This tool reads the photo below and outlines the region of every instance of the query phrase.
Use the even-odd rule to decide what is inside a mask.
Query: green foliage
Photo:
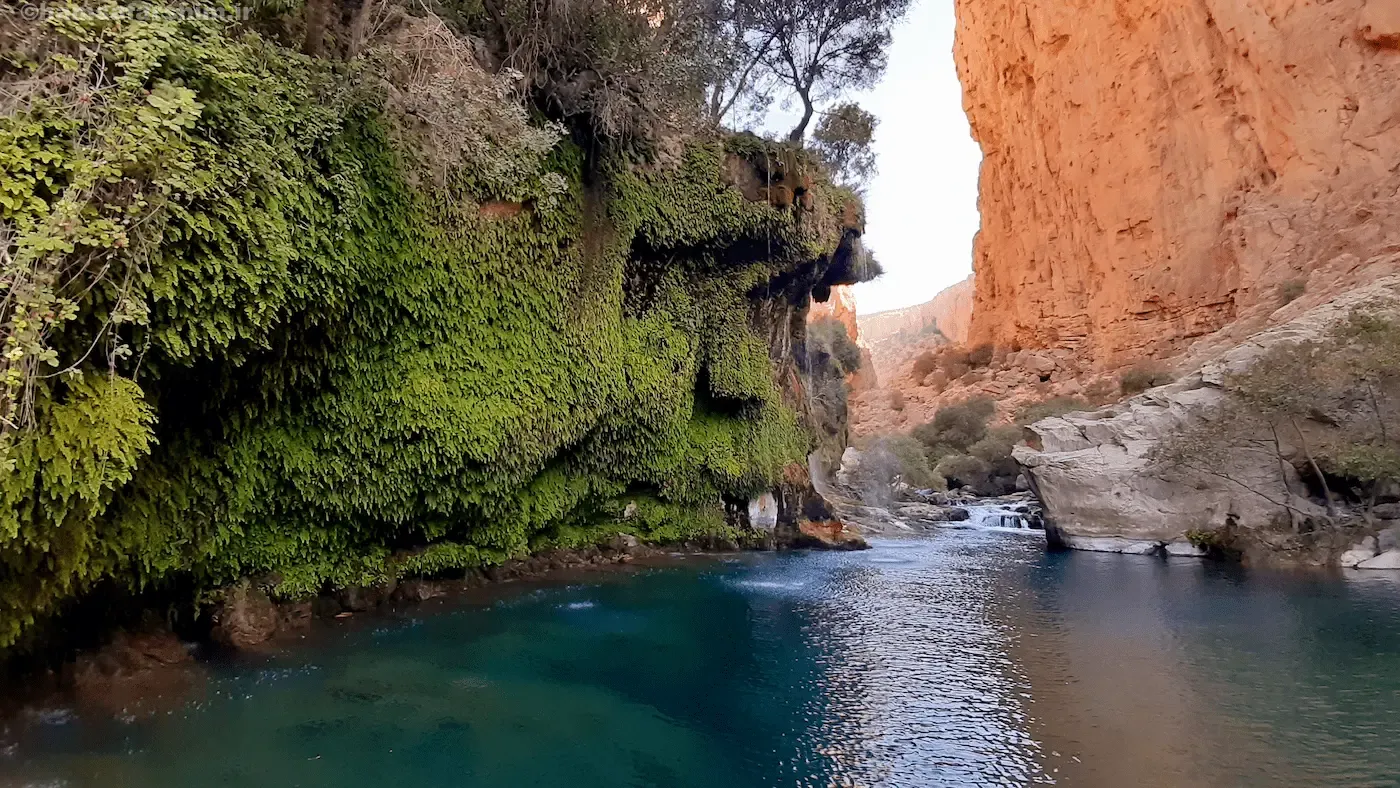
[[[853,102],[846,102],[825,111],[813,134],[813,149],[827,165],[834,177],[847,186],[858,188],[867,183],[876,172],[876,160],[871,146],[878,119]]]
[[[865,500],[877,503],[892,501],[891,486],[900,481],[916,489],[947,490],[946,481],[931,468],[922,443],[907,434],[894,433],[864,438],[858,446],[863,453],[853,481]]]
[[[122,564],[128,553],[155,548],[146,530],[100,520],[120,488],[131,480],[137,467],[153,447],[152,414],[135,383],[125,379],[89,374],[70,379],[59,392],[42,398],[35,409],[46,429],[22,434],[8,450],[9,471],[0,477],[0,602],[0,644],[12,643],[39,613]]]
[[[975,490],[984,487],[993,470],[991,465],[981,458],[965,454],[953,454],[943,457],[938,463],[934,471],[946,479],[951,487],[967,487]]]
[[[971,446],[984,438],[987,434],[988,423],[995,412],[995,401],[988,397],[974,397],[963,402],[941,408],[932,421],[914,428],[910,434],[925,445],[932,461],[936,462],[943,457],[955,453],[965,453]]]
[[[1005,463],[1011,459],[1012,449],[1022,440],[1022,432],[1021,427],[1014,425],[1000,425],[989,429],[984,437],[968,448],[968,453],[994,466]]]
[[[779,390],[757,304],[769,282],[820,272],[841,239],[836,218],[849,195],[816,182],[812,211],[786,210],[748,201],[727,183],[723,144],[692,142],[676,166],[629,167],[614,155],[590,164],[574,145],[482,137],[430,179],[374,73],[302,56],[211,21],[64,26],[49,36],[101,69],[82,71],[58,94],[0,120],[0,173],[13,281],[33,295],[5,317],[19,383],[9,401],[32,389],[28,427],[8,432],[0,551],[0,649],[14,643],[32,622],[107,579],[137,588],[185,579],[206,590],[252,575],[274,575],[281,596],[495,563],[545,546],[617,533],[622,499],[639,500],[638,536],[660,540],[721,531],[724,499],[744,499],[778,482],[785,465],[802,461],[814,440]],[[91,72],[121,75],[101,96],[102,112],[78,112],[73,101]],[[519,209],[494,215],[481,204],[507,200]],[[42,378],[28,358],[70,373]]]

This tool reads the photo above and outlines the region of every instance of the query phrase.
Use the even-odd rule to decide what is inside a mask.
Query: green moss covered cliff
[[[491,563],[544,547],[595,542],[621,530],[662,542],[741,526],[725,512],[801,469],[823,433],[805,395],[804,313],[812,291],[861,278],[858,206],[795,152],[753,139],[682,135],[670,140],[669,153],[638,157],[530,113],[494,77],[452,58],[444,30],[410,18],[397,22],[402,36],[438,36],[437,56],[405,61],[401,36],[355,61],[308,57],[233,19],[144,19],[79,12],[4,31],[11,54],[0,69],[11,96],[0,119],[0,244],[4,244],[4,424],[0,514],[0,650],[23,642],[38,625],[89,594],[180,586],[198,596],[248,576],[267,578],[283,598]]]

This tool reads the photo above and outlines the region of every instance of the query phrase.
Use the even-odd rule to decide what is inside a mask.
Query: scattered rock
[[[969,513],[965,508],[917,503],[903,503],[896,505],[895,512],[899,517],[937,522],[961,522],[969,519]]]
[[[1385,503],[1374,506],[1371,513],[1376,517],[1383,520],[1400,520],[1400,503]]]

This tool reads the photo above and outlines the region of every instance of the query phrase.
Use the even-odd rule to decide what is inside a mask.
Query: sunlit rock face
[[[846,327],[848,335],[854,340],[860,340],[860,335],[857,318],[857,308],[856,299],[851,286],[838,286],[832,288],[831,297],[825,302],[812,302],[809,313],[809,322],[825,319],[835,319]]]
[[[957,0],[958,27],[955,54],[974,135],[984,151],[979,205],[983,222],[975,247],[976,299],[970,341],[1007,347],[1075,349],[1087,365],[1117,367],[1142,357],[1177,358],[1198,338],[1222,330],[1239,339],[1395,268],[1379,257],[1400,245],[1400,83],[1400,4],[1392,0],[1206,0],[1195,2]],[[1302,292],[1295,303],[1275,316],[1283,301]]]

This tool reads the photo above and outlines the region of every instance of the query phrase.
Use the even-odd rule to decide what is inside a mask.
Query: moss
[[[129,284],[119,291],[111,278],[75,301],[75,318],[53,328],[53,349],[79,376],[42,383],[34,426],[12,435],[0,542],[0,648],[14,644],[32,622],[107,580],[137,588],[178,582],[205,591],[247,576],[275,575],[280,596],[488,565],[535,550],[605,539],[620,529],[657,542],[728,533],[722,501],[748,497],[779,482],[783,466],[802,461],[814,440],[777,384],[786,362],[772,356],[758,303],[767,298],[806,299],[791,283],[819,279],[843,236],[839,220],[849,197],[814,180],[811,205],[783,209],[747,199],[730,182],[725,142],[694,141],[677,167],[631,166],[607,156],[595,164],[564,141],[513,183],[510,195],[486,194],[470,159],[440,182],[419,177],[370,78],[207,24],[155,23],[94,33],[89,42],[113,70],[133,76],[133,102],[158,83],[182,85],[190,118],[135,156],[106,201],[143,199],[150,212],[126,242],[97,250]],[[26,137],[13,150],[47,146],[67,173],[95,156],[75,115],[39,116],[39,111],[4,128],[40,123],[43,142]],[[30,177],[19,190],[37,218],[54,207],[57,193]],[[99,331],[131,355],[82,356]],[[0,156],[6,188],[34,155]],[[134,319],[103,329],[117,300],[133,304]],[[479,204],[498,198],[523,205],[509,216],[482,212]],[[637,516],[624,522],[621,507],[636,500]]]

